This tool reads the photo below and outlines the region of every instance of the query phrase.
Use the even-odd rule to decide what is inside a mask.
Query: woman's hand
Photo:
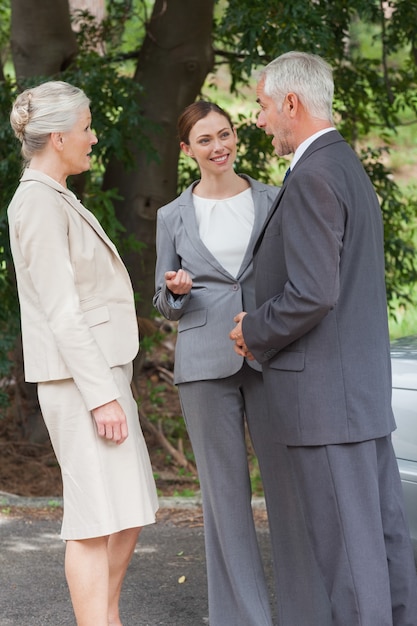
[[[96,423],[98,435],[117,444],[120,444],[124,442],[128,436],[128,427],[125,413],[121,406],[117,400],[113,400],[92,410],[92,414]]]
[[[164,276],[165,278],[167,288],[174,294],[179,295],[184,295],[189,293],[192,287],[192,280],[190,276],[186,271],[180,269],[177,271],[167,271]]]

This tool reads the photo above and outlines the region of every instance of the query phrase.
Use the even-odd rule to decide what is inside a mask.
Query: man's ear
[[[290,115],[293,116],[297,111],[298,107],[300,103],[299,102],[298,96],[294,93],[293,92],[289,92],[286,96],[285,103],[288,109]]]

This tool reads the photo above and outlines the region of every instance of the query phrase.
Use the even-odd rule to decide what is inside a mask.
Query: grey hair
[[[331,66],[323,59],[317,55],[295,51],[291,51],[281,55],[268,64],[262,71],[260,76],[264,81],[264,90],[266,95],[273,98],[279,107],[286,95],[291,92],[295,93],[308,113],[317,119],[321,119],[331,122],[333,121],[332,105],[334,92],[333,72]]]
[[[82,90],[63,81],[48,81],[36,87],[27,89],[20,94],[14,102],[10,116],[10,122],[13,130],[22,145],[21,151],[25,161],[30,161],[33,156],[45,148],[50,132],[66,132],[72,129],[76,122],[81,109],[89,107],[90,101]]]

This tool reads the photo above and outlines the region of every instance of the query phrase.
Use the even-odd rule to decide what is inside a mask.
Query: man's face
[[[290,120],[286,113],[286,97],[281,104],[277,103],[273,98],[265,94],[264,87],[265,80],[261,79],[258,84],[256,89],[257,97],[257,101],[261,108],[257,118],[257,126],[265,131],[267,135],[273,135],[272,144],[278,156],[288,155],[294,151],[291,144],[291,131]]]

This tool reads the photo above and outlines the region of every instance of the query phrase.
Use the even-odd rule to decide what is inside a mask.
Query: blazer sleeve
[[[260,364],[272,358],[282,349],[305,334],[317,325],[337,303],[340,289],[340,257],[343,245],[344,227],[344,215],[342,205],[332,186],[313,172],[304,171],[288,181],[286,194],[266,227],[257,255],[255,276],[259,306],[255,311],[246,315],[242,324],[243,332],[247,346]]]
[[[168,320],[176,321],[181,318],[185,310],[190,299],[190,293],[184,295],[176,296],[166,287],[165,274],[168,271],[178,271],[181,267],[181,260],[176,251],[175,244],[161,210],[159,210],[157,214],[156,247],[157,256],[155,276],[155,286],[156,290],[153,300],[154,307]]]
[[[37,299],[36,305],[43,311],[61,356],[81,393],[89,410],[117,398],[120,394],[115,382],[110,368],[92,334],[81,308],[71,261],[68,234],[68,216],[60,203],[55,191],[39,191],[35,189],[31,191],[30,206],[27,198],[16,207],[14,223],[15,235],[24,263],[27,280],[31,281],[33,288],[32,292]]]

